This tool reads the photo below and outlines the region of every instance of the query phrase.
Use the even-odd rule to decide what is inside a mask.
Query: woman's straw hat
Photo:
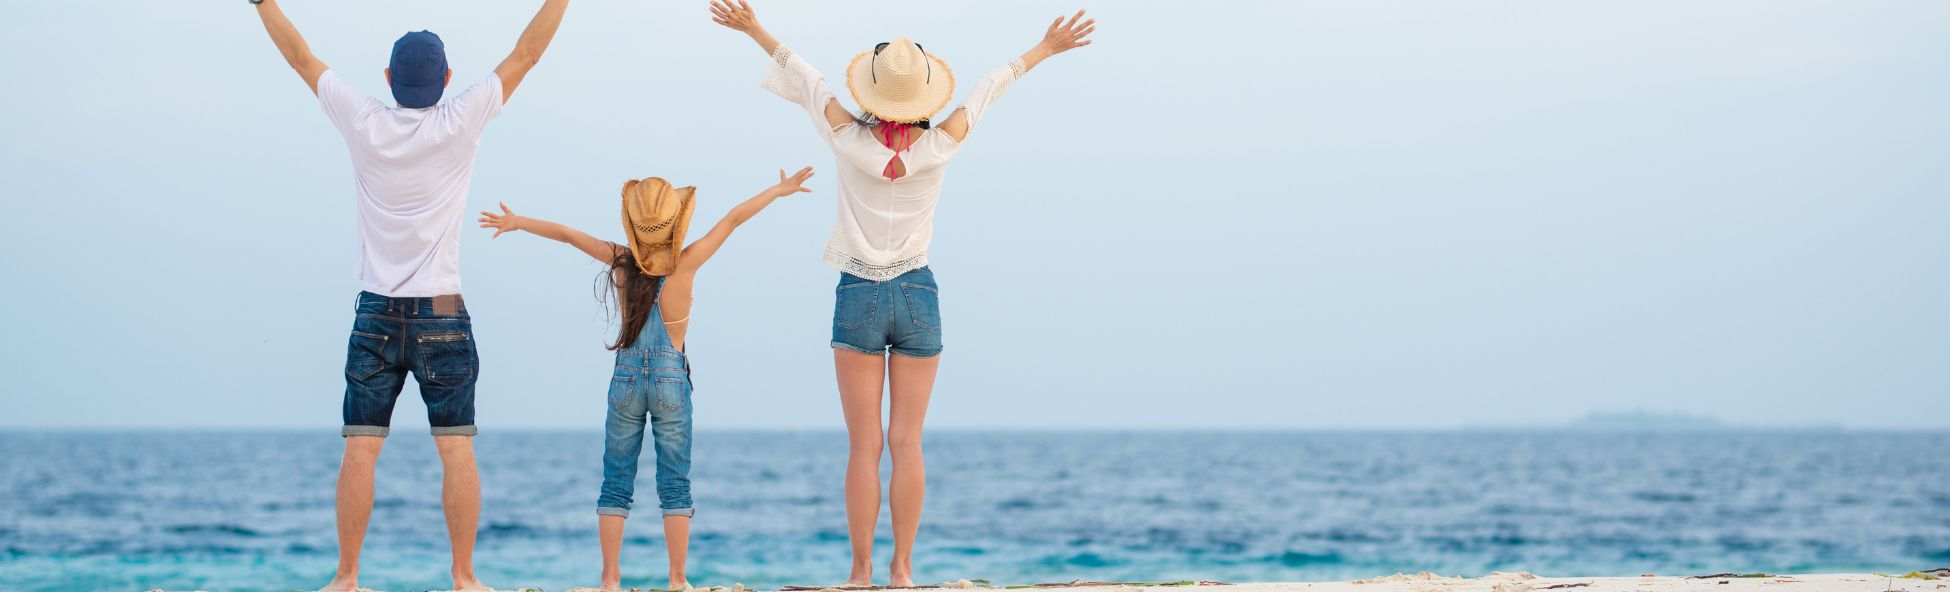
[[[647,179],[627,181],[622,191],[622,210],[630,248],[641,271],[649,276],[668,276],[675,270],[694,207],[695,186],[676,188],[662,178],[652,177]]]
[[[863,52],[852,61],[846,72],[846,83],[854,99],[867,112],[884,121],[911,123],[926,120],[946,106],[953,93],[955,83],[952,71],[944,61],[930,54],[906,37],[900,37],[873,51]]]

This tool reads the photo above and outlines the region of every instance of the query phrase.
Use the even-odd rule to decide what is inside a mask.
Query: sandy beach
[[[1057,589],[1078,592],[1525,592],[1560,590],[1572,592],[1733,592],[1752,591],[1775,592],[1917,592],[1950,590],[1950,578],[1927,574],[1890,575],[1858,573],[1777,575],[1769,574],[1725,574],[1701,576],[1583,577],[1541,577],[1523,572],[1511,573],[1499,572],[1479,578],[1450,577],[1425,572],[1332,582],[1221,583],[1215,582],[1159,584],[1088,582],[997,587],[964,580],[931,587],[909,588],[899,590],[982,590]],[[742,586],[694,588],[690,592],[750,592]],[[844,592],[842,588],[784,587],[787,592]],[[571,588],[568,592],[596,592],[596,588]],[[535,588],[520,588],[521,592],[543,592]],[[867,590],[891,590],[884,586]],[[649,592],[639,588],[631,592]]]
[[[1574,592],[1728,592],[1751,591],[1780,592],[1822,591],[1827,592],[1913,592],[1950,590],[1950,579],[1925,579],[1938,576],[1918,575],[1904,576],[1861,573],[1777,575],[1664,576],[1618,577],[1541,577],[1526,573],[1497,573],[1477,578],[1447,577],[1426,572],[1333,582],[1294,582],[1222,584],[1209,582],[1187,585],[1095,584],[1032,587],[1081,592],[1511,592],[1562,590]],[[980,585],[965,581],[926,590],[983,589]]]

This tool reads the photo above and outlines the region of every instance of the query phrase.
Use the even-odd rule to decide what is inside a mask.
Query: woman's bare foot
[[[847,581],[838,587],[845,588],[865,588],[873,586],[871,579],[873,567],[870,560],[863,562],[856,560],[852,566],[850,575]]]
[[[358,588],[356,573],[351,575],[335,575],[334,579],[318,592],[355,592]]]
[[[688,584],[687,579],[681,578],[674,578],[669,580],[667,590],[682,592],[691,589],[691,586]]]
[[[907,564],[896,562],[892,562],[889,567],[891,587],[913,587],[912,572],[911,564]]]
[[[457,572],[453,574],[453,586],[452,590],[456,592],[489,592],[493,589],[481,583],[473,574]]]

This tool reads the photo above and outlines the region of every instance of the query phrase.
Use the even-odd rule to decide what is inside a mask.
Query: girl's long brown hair
[[[596,283],[598,301],[612,305],[611,319],[618,318],[622,320],[616,342],[608,345],[608,349],[617,350],[632,346],[646,325],[651,311],[656,305],[662,278],[645,274],[639,269],[637,260],[631,249],[618,249],[619,253],[610,263],[610,268],[604,271]],[[619,274],[623,279],[620,285],[617,281]]]

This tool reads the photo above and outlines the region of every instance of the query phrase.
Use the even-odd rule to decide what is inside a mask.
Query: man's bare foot
[[[334,579],[324,587],[320,588],[318,592],[355,592],[358,588],[356,573],[349,575],[336,575]]]
[[[604,592],[622,592],[622,589],[620,585],[620,580],[613,580],[605,579],[599,589]]]

